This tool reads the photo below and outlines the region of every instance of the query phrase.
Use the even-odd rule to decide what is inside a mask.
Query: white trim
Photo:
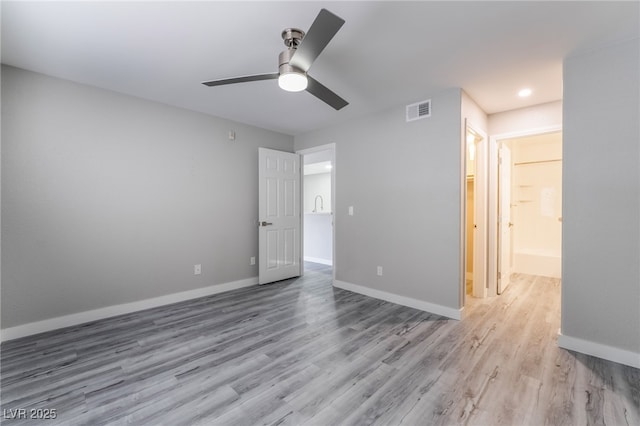
[[[330,144],[321,145],[299,150],[296,151],[297,154],[306,155],[314,153],[323,151],[334,150],[336,144],[334,143],[328,143]]]
[[[331,202],[333,215],[332,230],[332,259],[329,265],[333,266],[332,273],[332,278],[335,282],[336,272],[336,213],[336,158],[336,143],[328,143],[330,144],[321,145],[305,149],[297,150],[296,153],[302,156],[303,160],[305,155],[323,151],[330,151],[332,167],[331,172]],[[304,220],[301,219],[302,225],[300,236],[300,240],[301,252],[304,260]],[[301,211],[304,198],[304,181],[301,182],[300,189]],[[302,274],[305,268],[301,268],[301,276]]]
[[[498,140],[518,138],[557,132],[562,131],[562,127],[561,123],[556,125],[548,126],[515,131],[493,135],[489,138],[493,140]]]
[[[116,316],[180,302],[256,285],[258,281],[257,277],[180,292],[144,300],[101,308],[25,324],[0,330],[0,341],[6,341],[40,333]]]
[[[481,298],[487,297],[487,216],[488,199],[487,196],[488,191],[488,146],[489,140],[486,133],[479,128],[475,127],[473,123],[467,122],[467,127],[465,130],[464,142],[465,154],[467,149],[466,135],[469,130],[476,133],[482,138],[478,144],[476,151],[475,182],[474,187],[474,220],[476,227],[474,236],[473,259],[473,276],[472,293],[474,297]],[[465,170],[465,190],[466,192],[466,168]],[[467,197],[465,192],[465,203]],[[466,213],[465,215],[465,226],[466,224]],[[466,236],[466,225],[464,231]],[[466,282],[464,288],[466,292]]]
[[[461,320],[463,317],[464,308],[458,309],[452,308],[423,301],[412,298],[391,293],[366,287],[359,285],[337,280],[334,280],[333,286],[374,298],[405,306],[457,320]]]
[[[305,261],[326,265],[331,266],[332,266],[332,260],[330,259],[325,259],[313,257],[305,256],[304,258],[304,262]]]
[[[604,359],[637,368],[640,368],[640,353],[638,353],[602,344],[564,335],[558,332],[558,347],[574,351]]]

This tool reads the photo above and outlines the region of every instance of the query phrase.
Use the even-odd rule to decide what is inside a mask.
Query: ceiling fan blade
[[[262,74],[247,76],[231,78],[226,79],[203,82],[201,83],[207,86],[215,86],[231,84],[247,82],[256,81],[275,79],[279,77],[279,73],[271,73],[269,74]]]
[[[340,97],[332,91],[311,77],[307,75],[308,83],[306,90],[308,92],[315,96],[335,109],[339,110],[349,104],[348,102]]]
[[[345,22],[344,20],[325,9],[321,10],[304,37],[289,62],[290,65],[307,72],[315,60],[335,35]]]

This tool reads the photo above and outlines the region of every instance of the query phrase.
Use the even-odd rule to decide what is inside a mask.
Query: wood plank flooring
[[[115,424],[218,425],[562,425],[640,425],[640,370],[557,348],[556,344],[560,309],[559,280],[519,274],[501,297],[481,300],[469,298],[465,321],[456,321],[331,287],[331,270],[321,265],[310,265],[303,278],[248,288],[6,342],[0,346],[2,424],[91,425]],[[56,410],[55,420],[22,419],[20,409],[26,414],[46,414],[31,409]]]

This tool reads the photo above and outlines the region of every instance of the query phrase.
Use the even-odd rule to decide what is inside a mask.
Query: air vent
[[[416,120],[430,117],[431,113],[431,100],[423,101],[406,106],[406,121],[408,122]]]

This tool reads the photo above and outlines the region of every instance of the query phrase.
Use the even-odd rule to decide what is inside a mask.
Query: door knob
[[[261,223],[260,221],[260,226],[262,226],[265,227],[263,226],[273,225],[273,223],[265,222],[267,221],[262,221]]]
[[[509,228],[513,227],[514,224],[511,222],[508,223]]]

